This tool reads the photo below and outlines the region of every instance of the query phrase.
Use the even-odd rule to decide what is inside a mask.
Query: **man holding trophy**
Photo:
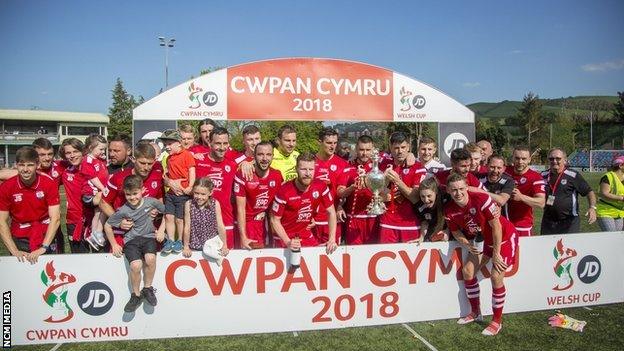
[[[390,151],[393,157],[392,163],[387,163],[382,167],[388,186],[388,192],[385,196],[386,210],[379,218],[380,230],[380,243],[414,242],[420,240],[419,220],[412,208],[412,204],[416,202],[418,197],[418,187],[420,183],[426,176],[426,169],[418,162],[408,167],[406,160],[410,152],[410,140],[404,132],[395,132],[390,137]],[[371,208],[379,207],[379,204],[373,203]]]
[[[376,228],[376,224],[377,214],[372,214],[368,212],[368,207],[372,200],[373,194],[367,185],[366,178],[373,166],[371,157],[374,149],[373,140],[369,135],[363,135],[358,138],[356,146],[356,158],[350,162],[350,166],[343,171],[338,182],[337,193],[340,198],[346,198],[343,208],[347,215],[347,222],[345,236],[347,246],[348,245],[370,244],[377,243]]]

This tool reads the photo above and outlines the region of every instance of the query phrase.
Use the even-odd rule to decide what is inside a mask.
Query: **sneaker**
[[[181,240],[178,240],[173,242],[172,249],[173,253],[180,253],[183,249],[183,245]]]
[[[124,311],[128,313],[134,312],[140,305],[142,301],[142,300],[141,296],[138,296],[133,293],[132,292],[130,299],[127,303],[124,308]]]
[[[163,246],[162,251],[163,253],[167,254],[171,253],[171,252],[173,248],[174,243],[172,240],[168,239],[167,238]]]
[[[491,336],[497,335],[499,333],[502,328],[502,326],[503,325],[493,321],[482,331],[482,335]]]
[[[91,246],[93,250],[98,251],[99,251],[100,247],[98,244],[97,240],[94,235],[92,235],[90,236],[85,238],[84,240]]]
[[[457,324],[458,324],[462,325],[471,323],[477,321],[482,321],[483,319],[482,315],[480,314],[476,314],[473,312],[472,312],[467,315],[457,320]]]
[[[157,304],[157,299],[155,295],[156,290],[152,287],[144,287],[141,292],[141,296],[152,306],[156,306]]]

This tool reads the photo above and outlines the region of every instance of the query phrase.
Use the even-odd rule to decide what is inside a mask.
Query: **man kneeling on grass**
[[[143,179],[137,175],[130,175],[123,181],[123,187],[126,203],[115,212],[107,221],[104,229],[108,240],[111,245],[113,255],[120,258],[123,252],[130,265],[130,280],[132,291],[130,299],[124,308],[125,312],[134,312],[139,306],[143,298],[152,306],[156,305],[157,301],[152,284],[156,267],[156,257],[157,245],[156,240],[161,243],[164,239],[165,221],[162,222],[156,233],[150,212],[154,208],[162,213],[165,209],[161,202],[153,198],[142,196]],[[113,227],[119,227],[123,219],[131,219],[134,226],[124,234],[124,247],[122,248],[114,239]],[[140,290],[142,270],[144,287]]]

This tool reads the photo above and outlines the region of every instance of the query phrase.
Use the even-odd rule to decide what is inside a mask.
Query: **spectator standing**
[[[602,231],[624,231],[624,156],[619,156],[612,161],[612,169],[604,175],[600,181],[600,191],[599,200],[597,204],[597,217],[598,223]]]
[[[550,150],[548,158],[550,165],[550,169],[541,173],[546,183],[546,201],[541,226],[541,234],[557,234],[576,233],[580,231],[579,207],[579,195],[587,197],[589,208],[586,216],[588,216],[588,223],[591,224],[596,221],[596,196],[589,185],[579,172],[567,168],[567,157],[565,152],[559,148],[555,148]]]

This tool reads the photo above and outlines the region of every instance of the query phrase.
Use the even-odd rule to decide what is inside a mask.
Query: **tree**
[[[131,94],[127,93],[120,78],[117,78],[115,86],[112,92],[113,103],[109,110],[109,124],[108,129],[109,139],[123,134],[132,138],[132,110],[144,101],[143,97],[139,96],[138,102]]]
[[[613,114],[616,120],[617,121],[621,121],[619,122],[624,123],[624,92],[617,92],[619,99],[614,105],[613,108]]]
[[[542,103],[539,99],[539,96],[531,92],[523,97],[523,103],[518,112],[517,118],[523,132],[527,137],[527,144],[531,149],[531,134],[543,127],[542,114]]]

